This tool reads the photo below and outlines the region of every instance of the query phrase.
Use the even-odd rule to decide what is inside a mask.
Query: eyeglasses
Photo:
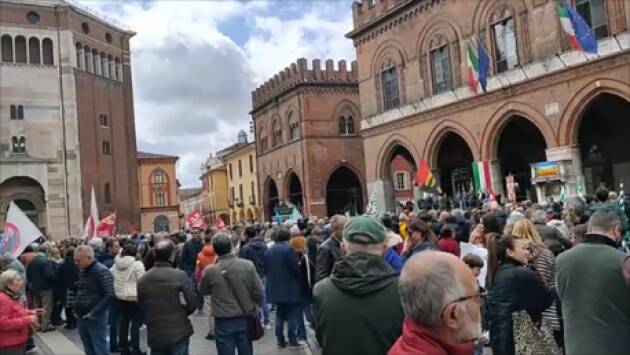
[[[450,302],[445,305],[442,311],[442,316],[446,310],[447,307],[452,304],[466,301],[470,299],[476,298],[480,298],[482,302],[486,302],[485,301],[487,297],[487,291],[483,290],[483,291],[480,290],[477,294],[465,296],[460,297]]]

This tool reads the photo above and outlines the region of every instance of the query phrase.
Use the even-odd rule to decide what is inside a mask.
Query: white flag
[[[89,240],[97,236],[98,232],[98,225],[100,221],[98,213],[98,208],[97,206],[95,193],[93,185],[91,191],[90,214],[86,221],[82,237],[85,239]]]
[[[4,229],[4,233],[0,241],[0,256],[7,252],[12,256],[17,258],[27,246],[42,236],[42,233],[14,202],[11,201],[6,220]]]

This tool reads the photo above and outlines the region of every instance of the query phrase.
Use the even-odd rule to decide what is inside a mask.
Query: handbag
[[[559,349],[555,341],[550,328],[544,324],[540,328],[534,323],[529,315],[525,310],[512,313],[513,327],[513,335],[516,355],[535,355],[548,354],[550,355],[559,354]]]
[[[257,311],[246,311],[241,301],[236,293],[232,284],[230,280],[227,276],[227,270],[225,269],[221,270],[221,274],[226,282],[229,289],[246,319],[247,323],[248,332],[248,336],[251,341],[255,341],[261,339],[264,335],[264,329]]]

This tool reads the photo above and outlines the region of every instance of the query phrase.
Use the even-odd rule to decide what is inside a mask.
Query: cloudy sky
[[[128,1],[81,0],[81,3],[128,26],[138,34],[131,41],[136,125],[139,150],[179,155],[178,177],[185,188],[199,185],[200,167],[207,155],[233,143],[239,130],[249,131],[251,90],[298,58],[345,59],[349,61],[355,58],[352,42],[343,36],[352,28],[351,0],[274,0],[244,1],[210,0],[182,1],[178,0]]]

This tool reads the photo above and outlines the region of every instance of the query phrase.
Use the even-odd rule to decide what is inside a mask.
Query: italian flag
[[[473,171],[474,183],[476,191],[485,191],[494,197],[493,183],[491,171],[491,166],[490,161],[474,161],[473,164]]]
[[[479,75],[479,62],[477,56],[474,51],[473,47],[469,39],[466,44],[467,62],[467,71],[468,83],[471,90],[476,94],[478,93]]]
[[[574,49],[582,51],[583,49],[581,45],[576,36],[575,32],[569,13],[567,9],[560,1],[556,6],[556,11],[559,17],[561,24],[562,28],[566,35],[569,43]]]

